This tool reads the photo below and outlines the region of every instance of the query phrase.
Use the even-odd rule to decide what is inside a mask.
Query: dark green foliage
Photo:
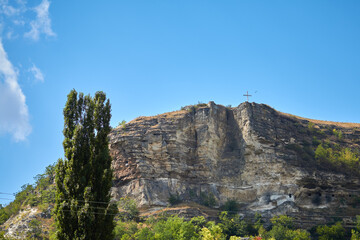
[[[333,129],[333,134],[336,136],[339,141],[343,140],[343,135],[341,130],[339,130]]]
[[[216,200],[214,194],[210,192],[209,194],[204,193],[206,192],[201,192],[200,195],[200,203],[205,206],[212,207],[214,207],[216,204]]]
[[[118,207],[119,206],[121,210],[119,215],[122,220],[126,221],[133,220],[138,221],[139,219],[139,211],[137,207],[136,202],[132,199],[128,197],[124,197],[126,198],[121,198],[118,203]]]
[[[204,217],[202,216],[196,216],[198,217],[194,217],[189,221],[198,229],[200,229],[206,226],[206,222],[207,223]]]
[[[140,240],[152,240],[156,239],[155,237],[155,233],[148,228],[143,228],[139,230],[135,235],[135,239]]]
[[[190,222],[184,221],[184,219],[176,216],[171,216],[173,217],[169,217],[165,222],[164,220],[157,222],[153,228],[153,230],[157,236],[156,239],[166,240],[177,239],[198,239],[198,235],[196,231],[196,227]]]
[[[360,232],[357,231],[353,229],[351,231],[352,236],[351,234],[351,240],[360,240]]]
[[[318,137],[314,136],[313,135],[312,144],[315,148],[316,147],[321,144],[321,141],[316,138]]]
[[[57,239],[90,239],[94,240],[99,239],[105,240],[112,239],[112,233],[114,226],[113,219],[117,209],[114,205],[110,204],[110,188],[112,184],[111,158],[109,154],[108,143],[108,135],[111,129],[109,124],[111,116],[110,111],[110,104],[103,92],[96,92],[94,99],[87,95],[79,94],[73,89],[68,96],[66,105],[64,109],[64,128],[63,133],[65,138],[63,143],[65,155],[65,159],[58,161],[56,172],[56,185],[57,187],[55,208],[56,232]]]
[[[29,226],[29,230],[26,235],[27,237],[27,239],[43,239],[42,233],[43,234],[41,227],[41,222],[39,220],[35,219],[34,219],[30,221]]]
[[[345,170],[348,172],[360,173],[360,163],[358,153],[354,151],[349,148],[343,148],[338,145],[332,145],[328,143],[324,143],[317,146],[315,153],[315,157],[319,164],[325,165],[329,165],[333,168],[340,171]]]
[[[273,225],[271,230],[265,234],[266,239],[271,238],[273,238],[277,240],[291,240],[295,239],[300,240],[310,240],[310,235],[307,231],[298,229],[296,230],[295,231],[294,226],[293,220],[292,218],[285,215],[279,215],[281,216],[272,217],[271,222]]]
[[[308,134],[312,135],[316,135],[322,137],[326,136],[324,135],[326,134],[322,131],[321,131],[319,127],[314,124],[316,123],[310,122],[308,124]]]
[[[260,213],[256,213],[254,217],[254,230],[255,228],[258,233],[260,229],[264,227],[263,226],[264,222]]]
[[[317,227],[316,232],[319,236],[318,240],[343,240],[345,235],[345,230],[341,224],[341,222],[337,222],[337,223],[331,226],[321,226]]]
[[[226,211],[231,213],[239,211],[238,210],[238,205],[236,201],[236,200],[229,199],[229,201],[228,199],[222,207],[222,210]]]
[[[169,201],[170,205],[173,205],[181,203],[181,200],[179,195],[178,194],[174,195],[176,194],[170,194],[170,196],[168,200],[168,203]]]
[[[360,240],[360,216],[357,216],[356,219],[356,225],[355,229],[352,229],[351,234],[352,232],[351,240]]]
[[[219,217],[220,221],[219,225],[221,228],[223,233],[228,236],[243,236],[250,235],[255,233],[255,231],[252,225],[244,220],[242,220],[240,216],[235,214],[228,214],[228,212],[222,212]]]
[[[308,128],[310,132],[315,132],[316,131],[315,126],[315,124],[313,122],[309,122],[308,124]]]
[[[137,224],[133,222],[125,223],[118,223],[115,229],[115,239],[128,239],[149,240],[153,239],[166,240],[183,240],[187,239],[192,240],[199,239],[199,233],[202,227],[200,227],[191,221],[185,221],[184,219],[177,216],[172,216],[165,219],[162,218],[155,221],[152,218],[150,221],[146,221],[145,224]]]
[[[271,224],[272,222],[273,226],[280,226],[284,227],[288,229],[294,229],[294,227],[293,218],[289,217],[285,215],[278,215],[280,216],[276,216],[271,219]]]

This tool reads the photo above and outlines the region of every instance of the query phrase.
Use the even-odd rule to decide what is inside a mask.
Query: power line
[[[356,217],[352,215],[323,215],[319,213],[318,214],[314,214],[307,216],[302,216],[302,218],[307,218],[320,217],[331,218],[338,217],[342,218],[351,217]],[[80,202],[87,203],[104,204],[108,205],[112,202],[91,201],[84,200],[72,199],[61,198],[61,200],[68,202],[72,201],[73,200]],[[217,209],[203,209],[195,208],[198,210],[202,212],[221,212],[225,210]],[[111,207],[108,208],[98,207],[94,206],[88,206],[88,208],[95,209],[103,210],[116,209]],[[0,192],[0,194],[9,195],[13,195],[14,197],[14,194],[8,193]],[[81,208],[85,205],[72,205],[77,208]],[[241,211],[227,211],[225,212],[232,213],[238,213]],[[54,203],[54,201],[45,201],[47,202],[42,201],[42,203]],[[0,198],[0,199],[5,200],[13,200],[15,199],[4,198]],[[165,209],[161,209],[161,213],[168,211]],[[106,213],[101,213],[91,212],[89,213],[100,214],[104,214]],[[293,217],[295,222],[296,221],[300,221],[295,218],[297,217]],[[65,211],[75,211],[73,210],[62,210]],[[125,210],[123,209],[118,209],[121,210]],[[116,215],[118,214],[114,214],[112,215]],[[170,210],[172,209],[167,209]]]
[[[80,202],[91,203],[104,204],[108,204],[111,202],[107,202],[95,201],[81,200],[75,199],[71,199],[59,198],[62,200],[66,200],[64,201],[70,200],[74,200]]]
[[[116,216],[120,213],[115,214],[107,213],[91,212],[87,212],[89,211],[85,212],[88,213],[100,215],[109,215]],[[71,212],[78,212],[81,210],[67,210],[63,209],[60,211]]]
[[[13,200],[15,199],[4,198],[0,198],[2,200]]]
[[[95,201],[85,200],[73,199],[59,198],[62,200],[74,200],[80,202],[90,203],[105,204],[109,204],[109,202]],[[0,194],[9,195],[15,196],[15,194],[0,192]],[[11,200],[13,199],[8,199]]]
[[[8,193],[0,192],[0,194],[6,195],[10,195],[14,196],[14,194],[10,193]]]

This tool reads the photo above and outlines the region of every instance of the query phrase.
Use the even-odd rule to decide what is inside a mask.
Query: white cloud
[[[33,9],[36,13],[36,19],[30,22],[31,30],[23,35],[36,41],[38,40],[41,33],[42,33],[48,36],[56,36],[56,34],[52,31],[51,26],[51,20],[49,16],[49,10],[50,2],[47,0],[43,0],[38,6]]]
[[[10,40],[13,39],[17,38],[19,36],[16,34],[14,34],[14,31],[10,30],[6,33],[6,38]]]
[[[34,76],[36,82],[44,82],[44,78],[43,74],[39,68],[35,66],[37,65],[34,64],[33,65],[29,70]]]
[[[8,0],[0,0],[0,9],[1,13],[5,14],[7,16],[12,16],[17,15],[19,14],[21,10],[18,8],[16,8],[8,4]]]
[[[13,23],[16,25],[20,26],[24,26],[25,25],[25,21],[17,19],[16,19],[12,21],[14,22]]]
[[[17,78],[17,73],[14,68],[11,62],[10,62],[4,49],[0,39],[0,133],[11,133],[15,141],[24,141],[31,131],[31,127],[29,123],[29,118],[28,109],[25,101],[25,97],[18,83]]]

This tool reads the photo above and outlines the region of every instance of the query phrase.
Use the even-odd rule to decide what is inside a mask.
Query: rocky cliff
[[[353,169],[320,161],[315,158],[315,149],[322,142],[333,146],[358,152],[360,141],[360,124],[344,124],[309,120],[281,113],[266,105],[245,102],[231,109],[211,102],[207,105],[189,106],[182,110],[163,114],[152,117],[140,117],[113,130],[110,136],[110,147],[116,179],[113,193],[115,197],[129,196],[137,200],[141,207],[167,206],[170,197],[175,197],[184,202],[200,202],[210,198],[215,200],[215,208],[231,200],[235,200],[241,208],[240,212],[246,215],[259,211],[266,216],[282,213],[292,215],[300,221],[325,221],[334,216],[350,217],[360,213],[358,206],[360,190],[358,170],[359,164],[352,165]],[[333,132],[341,133],[341,138],[337,135]]]

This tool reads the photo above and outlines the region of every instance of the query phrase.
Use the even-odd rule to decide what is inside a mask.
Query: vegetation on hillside
[[[0,225],[1,225],[12,216],[17,214],[20,210],[28,207],[32,207],[36,206],[42,209],[46,209],[55,202],[55,188],[54,184],[55,170],[54,164],[47,166],[44,174],[38,174],[35,178],[34,176],[35,182],[34,184],[26,184],[22,186],[20,191],[15,194],[15,200],[6,206],[0,206]]]
[[[56,187],[54,183],[56,169],[55,165],[48,166],[44,173],[36,176],[34,184],[25,184],[15,196],[15,200],[6,206],[0,206],[0,225],[23,209],[34,207],[51,213],[53,222],[54,216],[62,221],[63,227],[72,232],[74,227],[80,228],[78,237],[68,237],[74,239],[87,235],[86,239],[96,239],[90,235],[100,230],[107,228],[106,237],[97,237],[97,239],[111,239],[123,240],[138,239],[175,239],[201,239],[208,240],[213,239],[236,240],[245,237],[252,239],[300,240],[311,239],[328,240],[343,239],[360,240],[360,216],[355,220],[356,226],[352,229],[345,229],[340,221],[327,225],[317,226],[310,230],[301,229],[297,228],[293,218],[283,215],[272,217],[270,224],[265,224],[260,214],[250,219],[245,219],[237,214],[238,206],[236,200],[230,200],[221,207],[223,211],[218,217],[217,221],[206,221],[204,217],[200,216],[187,220],[176,215],[163,214],[146,218],[141,216],[135,201],[129,198],[122,198],[116,205],[110,205],[109,187],[111,183],[110,171],[106,171],[109,167],[109,160],[106,137],[111,128],[106,121],[110,118],[110,106],[105,101],[105,95],[100,95],[94,99],[88,96],[79,95],[79,100],[75,91],[69,95],[67,106],[64,110],[65,118],[65,126],[64,133],[66,138],[64,144],[67,159],[58,161],[57,171],[58,195],[56,210],[50,212],[55,203]],[[295,152],[304,160],[314,163],[323,168],[348,174],[360,174],[360,153],[355,143],[339,128],[328,127],[322,128],[309,121],[306,127],[298,123],[299,130],[306,135],[306,139],[300,144],[290,144],[286,147]],[[67,239],[55,233],[55,228],[44,230],[44,219],[36,218],[28,222],[29,230],[26,235],[26,239]],[[200,193],[199,202],[203,205],[211,208],[216,204],[214,196],[210,193]],[[171,195],[169,199],[170,205],[178,205],[181,201],[179,195]],[[193,113],[198,108],[207,105],[200,103],[183,109]],[[94,195],[94,189],[102,189],[104,199],[99,195]],[[106,224],[102,225],[96,219],[105,219]],[[126,129],[125,120],[118,125]],[[4,234],[0,229],[0,239],[5,239]],[[105,126],[106,130],[102,130],[97,124]],[[96,163],[95,158],[105,160]],[[102,120],[99,114],[105,114]],[[100,183],[104,179],[108,180],[104,183]],[[85,230],[92,233],[84,234]],[[102,178],[95,178],[96,174]],[[108,230],[114,226],[114,230]]]
[[[357,240],[359,236],[360,217],[357,218],[357,226],[350,231],[345,229],[339,221],[329,226],[325,225],[318,226],[315,230],[310,232],[303,229],[295,228],[294,219],[285,215],[276,216],[271,219],[271,226],[264,227],[261,215],[257,214],[252,220],[244,220],[238,215],[227,212],[222,212],[219,217],[219,221],[206,221],[203,216],[195,217],[187,221],[183,218],[176,215],[167,216],[166,214],[161,215],[156,218],[152,217],[141,221],[118,221],[115,230],[115,240],[128,240],[132,239],[141,240],[183,240],[188,239],[217,240],[233,240],[244,239],[258,240],[262,239],[271,240],[308,240],[312,239],[327,240],[344,240],[346,239]]]
[[[324,126],[319,127],[312,122],[308,122],[308,125],[306,129],[299,121],[295,125],[300,133],[306,134],[311,141],[304,140],[299,144],[290,144],[285,147],[296,152],[300,158],[310,163],[314,163],[324,169],[346,174],[351,174],[360,175],[360,150],[358,144],[352,140],[347,138],[341,129],[333,128],[329,126],[324,127]]]

